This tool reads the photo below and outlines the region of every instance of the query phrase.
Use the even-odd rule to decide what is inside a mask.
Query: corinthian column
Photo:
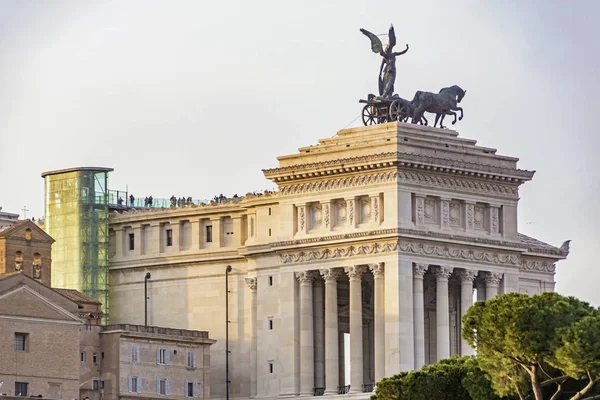
[[[312,271],[306,271],[302,272],[297,272],[296,276],[300,283],[300,396],[314,396],[314,343],[313,320],[313,284],[314,275]]]
[[[437,335],[437,360],[439,360],[450,357],[450,332],[449,309],[449,301],[448,280],[454,268],[441,266],[436,269],[435,273],[437,278],[436,303]]]
[[[316,388],[325,388],[325,363],[324,320],[324,298],[323,294],[324,292],[323,281],[319,279],[316,279],[313,286],[314,306],[314,334],[315,358],[314,362],[315,366],[315,375],[314,384]]]
[[[428,268],[428,264],[415,264],[413,268],[413,299],[414,321],[414,336],[415,348],[414,352],[415,356],[415,369],[418,370],[425,364],[425,352],[424,303],[423,277]]]
[[[460,272],[461,288],[461,328],[462,326],[462,318],[466,313],[468,309],[472,306],[473,302],[473,284],[474,280],[478,273],[478,270],[463,270]],[[473,349],[468,345],[466,341],[461,340],[461,355],[473,355],[474,353]],[[461,331],[461,339],[462,337],[462,329]]]
[[[319,270],[325,282],[325,380],[325,394],[329,394],[333,395],[337,394],[337,389],[339,385],[339,345],[338,341],[339,337],[338,322],[337,282],[338,277],[341,275],[341,270],[332,268]]]
[[[362,332],[363,328],[362,313],[362,294],[361,277],[365,270],[364,266],[352,266],[345,267],[345,271],[349,278],[350,284],[350,302],[349,306],[350,322],[350,366],[351,372],[350,383],[351,387],[349,393],[362,393],[363,379],[363,353]]]
[[[384,305],[385,301],[384,290],[384,263],[371,264],[369,267],[374,277],[374,335],[375,381],[378,382],[385,377],[385,310]]]
[[[496,273],[490,272],[485,275],[486,291],[486,300],[490,299],[497,296],[499,291],[499,283],[502,277],[503,273]]]
[[[255,397],[257,392],[257,327],[256,323],[257,315],[257,296],[256,292],[257,286],[257,278],[244,278],[251,292],[250,305],[250,317],[248,323],[249,330],[251,334],[250,347],[250,397]]]

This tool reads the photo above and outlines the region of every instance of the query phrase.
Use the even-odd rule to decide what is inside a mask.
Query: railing
[[[325,388],[319,387],[315,387],[314,389],[313,387],[314,396],[323,396],[325,391]]]

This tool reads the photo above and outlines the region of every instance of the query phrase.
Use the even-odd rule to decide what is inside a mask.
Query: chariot
[[[396,121],[407,122],[409,117],[412,117],[412,107],[409,101],[403,99],[396,95],[392,97],[385,97],[370,95],[369,96],[368,100],[360,99],[359,102],[365,104],[362,111],[362,121],[365,126],[390,122]]]

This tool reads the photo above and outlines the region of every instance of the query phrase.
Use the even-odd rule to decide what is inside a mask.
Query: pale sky
[[[275,187],[263,177],[261,169],[277,166],[276,156],[294,153],[298,147],[314,144],[347,126],[359,126],[360,99],[375,91],[380,58],[371,52],[368,39],[359,32],[359,27],[383,34],[393,22],[400,50],[407,42],[411,49],[397,60],[396,93],[411,99],[416,90],[435,91],[455,83],[468,91],[462,104],[466,118],[456,126],[461,137],[479,140],[479,145],[497,148],[499,154],[520,157],[519,167],[537,171],[533,180],[520,187],[519,231],[557,246],[567,239],[573,239],[568,260],[558,263],[557,291],[600,305],[600,266],[594,256],[599,237],[599,168],[596,164],[600,142],[596,118],[600,111],[598,54],[600,2],[592,1],[320,1],[42,1],[0,0],[0,204],[4,211],[19,213],[26,204],[29,216],[43,216],[43,171],[79,166],[112,166],[111,189],[126,189],[138,196],[207,198],[222,193],[228,196]]]

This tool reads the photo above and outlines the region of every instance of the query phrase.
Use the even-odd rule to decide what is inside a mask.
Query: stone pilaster
[[[157,255],[162,252],[163,245],[162,241],[161,228],[162,223],[158,222],[151,222],[150,230],[151,232],[151,239],[150,243],[151,245],[147,252],[147,254]]]
[[[349,307],[350,313],[350,364],[351,366],[350,393],[362,393],[363,379],[363,348],[362,331],[363,327],[362,314],[362,284],[361,286],[362,275],[365,271],[364,266],[352,266],[345,267],[345,271],[349,278],[350,282],[350,303]]]
[[[353,228],[357,226],[358,224],[358,219],[357,206],[356,201],[354,197],[350,198],[346,198],[347,205],[347,215],[349,227]]]
[[[484,276],[486,288],[486,300],[492,299],[498,295],[499,288],[499,284],[502,277],[502,273],[489,272]]]
[[[308,208],[305,203],[297,206],[297,225],[298,233],[300,234],[304,234],[308,233],[309,227],[309,221]]]
[[[369,267],[374,277],[374,335],[375,381],[378,382],[385,377],[385,305],[384,282],[384,263],[379,263],[377,264],[371,264]]]
[[[465,218],[465,230],[468,232],[472,232],[474,229],[475,204],[472,202],[465,202],[465,214],[464,212]]]
[[[440,224],[441,229],[450,229],[450,199],[445,198],[441,198],[440,203]]]
[[[415,222],[416,226],[423,226],[425,223],[424,215],[425,203],[425,197],[420,195],[415,195],[415,210],[416,208],[415,217]]]
[[[460,270],[461,292],[461,320],[473,303],[473,284],[474,280],[478,273],[478,270]],[[474,350],[468,345],[466,341],[461,340],[461,355],[474,355]]]
[[[425,364],[425,327],[424,304],[424,275],[428,268],[428,264],[415,264],[413,268],[413,289],[414,329],[414,338],[415,346],[414,351],[415,365],[415,369],[418,370]]]
[[[115,234],[115,255],[117,259],[119,259],[123,258],[124,254],[124,231],[123,227],[116,227],[114,228]]]
[[[144,228],[141,224],[136,224],[138,225],[133,226],[134,240],[134,254],[137,258],[143,254],[144,254],[143,248],[143,244],[142,235]]]
[[[300,396],[313,396],[314,380],[314,342],[313,319],[313,286],[314,274],[311,270],[310,271],[296,272],[296,276],[300,284]]]
[[[191,229],[191,234],[192,238],[191,241],[190,250],[197,250],[202,248],[203,238],[202,221],[200,218],[190,219]]]
[[[173,221],[175,222],[171,222],[172,236],[172,249],[171,251],[175,252],[179,252],[180,250],[180,245],[181,243],[180,238],[181,226],[180,221]]]
[[[371,195],[370,197],[371,205],[371,215],[373,223],[380,226],[382,213],[379,194],[375,195]]]
[[[493,235],[499,235],[500,231],[499,211],[499,207],[497,206],[491,205],[487,208],[489,209],[490,229],[490,234]]]
[[[436,308],[437,330],[437,361],[450,357],[450,332],[449,309],[449,300],[448,281],[453,271],[452,267],[441,266],[435,269],[436,279]]]
[[[212,245],[219,248],[222,247],[222,232],[221,219],[222,218],[219,217],[215,218],[211,218],[212,228]]]
[[[398,278],[399,304],[399,319],[400,371],[410,371],[414,369],[414,320],[413,297],[413,264],[412,260],[401,257],[399,261]]]
[[[337,280],[341,273],[340,269],[331,268],[319,270],[325,282],[325,380],[325,393],[333,395],[337,394],[338,385],[342,385],[339,379],[339,345],[338,341],[339,337],[338,318],[337,284]]]
[[[252,278],[245,278],[245,281],[251,291],[250,302],[250,317],[248,323],[251,335],[249,356],[250,354],[250,397],[255,397],[257,393],[257,292],[256,294],[257,286],[257,277]]]

